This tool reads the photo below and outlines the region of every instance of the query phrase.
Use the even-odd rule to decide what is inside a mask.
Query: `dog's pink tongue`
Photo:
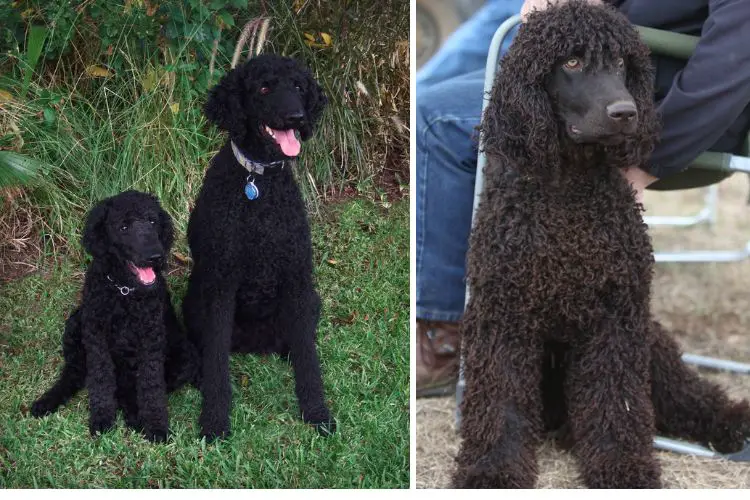
[[[149,284],[154,282],[155,278],[155,273],[153,268],[149,267],[143,268],[135,267],[137,274],[139,280],[144,284]]]
[[[274,138],[279,145],[282,151],[286,156],[293,157],[297,156],[301,149],[300,143],[296,137],[294,129],[284,130],[278,130],[272,129],[274,133]]]

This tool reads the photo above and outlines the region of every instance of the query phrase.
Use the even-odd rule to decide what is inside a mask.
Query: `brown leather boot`
[[[416,381],[416,391],[417,397],[425,397],[446,396],[452,394],[455,390],[458,376],[460,349],[460,341],[458,323],[427,321],[417,319]]]

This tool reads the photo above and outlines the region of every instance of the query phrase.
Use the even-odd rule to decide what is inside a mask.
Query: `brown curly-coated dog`
[[[646,164],[658,131],[653,101],[652,71],[648,50],[626,18],[610,7],[588,5],[575,1],[532,14],[520,29],[501,66],[482,125],[488,162],[485,186],[471,238],[467,269],[471,296],[462,326],[466,389],[462,407],[462,438],[453,485],[460,487],[534,487],[537,476],[536,451],[545,430],[562,430],[580,465],[583,480],[588,487],[660,487],[660,469],[651,446],[655,431],[708,444],[722,452],[737,451],[750,433],[750,410],[747,402],[731,402],[719,387],[702,380],[682,363],[677,343],[651,318],[649,302],[653,265],[652,248],[640,205],[620,169]]]

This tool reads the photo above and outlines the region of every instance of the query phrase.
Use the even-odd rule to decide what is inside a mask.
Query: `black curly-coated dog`
[[[310,137],[327,101],[310,72],[293,59],[272,55],[261,55],[230,71],[210,93],[205,108],[207,118],[229,134],[229,139],[212,161],[189,221],[188,238],[194,264],[183,309],[188,333],[201,350],[203,404],[200,418],[201,434],[209,440],[228,435],[230,428],[231,389],[229,371],[229,352],[276,354],[290,357],[295,374],[296,391],[303,420],[316,426],[321,434],[327,435],[335,431],[335,423],[326,404],[316,346],[316,330],[320,312],[320,299],[314,287],[310,233],[305,206],[292,172],[293,160],[301,150],[300,141]]]
[[[721,452],[739,451],[750,434],[750,412],[747,401],[732,402],[720,387],[704,380],[682,363],[677,344],[650,315],[650,295],[653,267],[652,248],[640,205],[620,169],[646,165],[659,129],[653,102],[652,68],[648,50],[626,18],[610,7],[571,1],[532,14],[520,29],[502,63],[481,125],[487,157],[486,181],[471,237],[467,271],[471,295],[461,326],[466,388],[462,406],[462,441],[453,482],[456,487],[533,487],[537,477],[536,451],[544,430],[560,430],[563,444],[570,445],[579,463],[584,483],[590,487],[660,487],[660,469],[651,444],[655,431],[712,445]]]
[[[32,405],[31,414],[38,417],[52,413],[85,386],[89,392],[90,415],[89,429],[92,435],[110,429],[114,424],[118,408],[123,411],[126,425],[141,432],[151,441],[164,441],[168,434],[167,393],[193,381],[198,371],[197,351],[179,326],[162,272],[173,241],[172,220],[153,195],[134,191],[127,191],[99,202],[89,213],[82,240],[84,247],[93,258],[86,272],[81,303],[67,320],[63,337],[64,366],[58,381]]]

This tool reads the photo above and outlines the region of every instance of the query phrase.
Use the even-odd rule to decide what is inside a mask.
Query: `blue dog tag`
[[[246,185],[244,190],[247,198],[252,201],[259,197],[259,191],[257,187],[254,183],[254,181],[249,181]]]

